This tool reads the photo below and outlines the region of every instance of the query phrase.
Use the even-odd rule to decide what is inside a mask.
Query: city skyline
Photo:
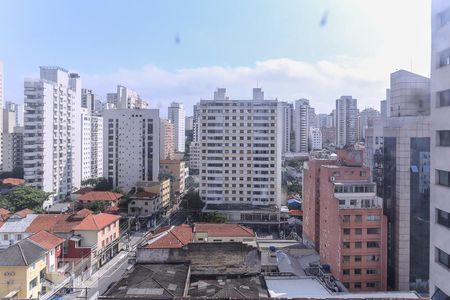
[[[409,1],[383,1],[358,3],[350,0],[338,4],[330,1],[299,2],[287,2],[281,7],[270,1],[245,3],[240,6],[240,14],[225,26],[220,26],[233,12],[233,3],[219,3],[213,7],[204,2],[195,2],[188,7],[177,2],[164,5],[136,4],[123,7],[116,2],[106,5],[102,2],[92,5],[82,2],[75,9],[67,4],[57,6],[62,15],[76,15],[77,19],[68,18],[72,27],[54,25],[62,18],[54,14],[55,9],[42,9],[53,5],[37,5],[31,2],[4,2],[0,15],[0,43],[10,46],[0,48],[0,56],[5,66],[5,100],[23,103],[23,80],[28,77],[37,77],[36,67],[43,65],[60,65],[81,74],[84,88],[91,89],[105,101],[106,95],[120,83],[138,92],[150,102],[150,108],[159,108],[164,118],[168,101],[182,102],[191,116],[193,104],[208,97],[211,91],[219,87],[226,87],[233,98],[248,97],[251,87],[262,87],[268,97],[290,102],[307,97],[318,112],[329,112],[341,95],[351,95],[359,100],[361,108],[370,107],[378,108],[379,100],[383,99],[390,72],[403,68],[428,77],[429,73],[429,3],[423,0],[418,0],[399,13]],[[121,13],[135,16],[134,22],[107,22],[112,18],[122,17]],[[63,32],[70,28],[72,45],[68,48]],[[168,12],[166,20],[161,20],[157,12]],[[14,19],[1,12],[14,11]],[[8,30],[12,25],[16,29],[13,36]],[[30,26],[40,21],[39,29]],[[116,42],[123,34],[124,42]],[[200,17],[204,22],[192,20]],[[183,25],[189,21],[189,28]]]

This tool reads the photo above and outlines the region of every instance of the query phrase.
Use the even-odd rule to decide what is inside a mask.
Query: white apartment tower
[[[315,128],[311,127],[310,129],[309,144],[309,148],[312,150],[321,150],[322,148],[322,134],[320,128]]]
[[[310,109],[309,100],[305,99],[300,99],[295,101],[295,107],[293,119],[294,123],[295,143],[295,152],[300,153],[308,153],[308,145],[309,127],[310,121],[309,119],[311,110]]]
[[[336,146],[341,147],[350,146],[355,144],[358,138],[357,135],[358,131],[357,127],[358,115],[357,103],[357,99],[352,98],[352,96],[341,96],[341,98],[336,100],[335,120],[336,124]]]
[[[96,115],[90,115],[91,131],[90,143],[91,149],[91,161],[90,165],[91,169],[91,175],[90,173],[91,178],[98,178],[104,176],[103,167],[103,117]]]
[[[239,206],[267,206],[280,205],[281,197],[281,156],[282,152],[280,122],[277,100],[264,100],[261,89],[255,89],[251,100],[230,100],[225,95],[225,89],[218,89],[214,94],[214,100],[200,100],[199,140],[201,157],[200,176],[200,197],[209,205],[220,205],[227,204]]]
[[[160,156],[159,151],[159,130],[160,122],[158,109],[111,109],[103,112],[103,117],[104,121],[103,132],[104,150],[103,148],[104,165],[103,169],[106,178],[111,182],[114,187],[118,187],[127,191],[136,185],[137,182],[148,181],[158,181]]]
[[[434,299],[450,299],[450,203],[449,199],[450,185],[450,123],[449,119],[450,113],[450,3],[446,0],[432,0],[432,42],[431,65],[431,166],[430,225],[430,295]]]
[[[358,129],[359,135],[359,141],[365,141],[365,136],[366,136],[365,132],[367,128],[372,127],[373,127],[374,121],[378,119],[380,116],[380,112],[372,108],[367,108],[363,110],[362,110],[359,115],[359,131]]]
[[[282,129],[282,152],[283,154],[292,152],[291,151],[291,136],[292,130],[293,114],[294,108],[293,110],[293,105],[292,103],[284,102],[278,102],[279,108],[282,126],[281,131]]]
[[[161,160],[174,159],[175,134],[175,127],[173,123],[169,120],[167,119],[161,119],[160,122],[160,158]]]
[[[75,128],[75,105],[81,101],[80,85],[81,81],[78,75],[59,67],[40,67],[40,80],[26,80],[24,84],[25,91],[24,146],[24,178],[29,185],[39,188],[47,192],[53,193],[54,199],[63,199],[72,191],[74,175],[77,171],[74,163],[76,147],[74,141],[76,137]]]
[[[107,103],[111,105],[110,109],[111,108],[122,109],[148,109],[148,103],[140,97],[138,93],[124,86],[118,85],[116,93],[107,93]]]
[[[4,76],[3,63],[4,62],[0,61],[0,109],[4,108],[3,107],[4,99]],[[2,135],[3,131],[3,122],[2,117],[3,119],[3,114],[0,114],[0,170],[4,169],[3,168],[3,159],[2,157],[3,153],[3,149],[2,145],[3,141]]]
[[[168,119],[174,124],[175,128],[175,150],[178,152],[185,152],[185,111],[182,103],[172,102],[168,110]]]

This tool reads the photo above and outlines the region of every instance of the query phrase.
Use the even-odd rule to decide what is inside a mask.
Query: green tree
[[[217,211],[213,211],[215,212],[210,212],[205,215],[203,221],[209,223],[225,223],[227,220],[226,216],[223,214]]]
[[[111,191],[112,189],[113,188],[111,183],[105,178],[98,178],[97,181],[96,185],[94,186],[93,190],[98,191]]]
[[[90,202],[87,206],[87,208],[95,213],[99,213],[104,211],[110,207],[109,203],[102,201],[92,201],[94,202]]]
[[[51,194],[43,191],[39,189],[29,186],[24,185],[13,189],[6,194],[0,196],[0,207],[4,208],[12,212],[16,212],[26,208],[28,208],[36,212],[42,212],[43,208],[43,202],[47,200]]]
[[[183,197],[183,199],[181,205],[184,208],[197,210],[201,210],[204,206],[204,202],[202,202],[199,194],[197,191],[190,189]]]

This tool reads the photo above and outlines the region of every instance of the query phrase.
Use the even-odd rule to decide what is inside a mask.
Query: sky
[[[230,98],[244,99],[251,98],[252,88],[257,86],[263,89],[266,97],[291,102],[300,98],[308,98],[318,113],[330,113],[340,95],[351,95],[357,99],[360,110],[369,107],[379,108],[379,101],[385,98],[385,89],[389,87],[389,74],[399,69],[405,69],[429,77],[430,41],[430,0],[218,0],[214,1],[200,0],[133,1],[99,0],[62,1],[58,0],[1,0],[0,5],[0,60],[4,62],[5,101],[23,102],[23,83],[25,78],[39,78],[39,66],[56,65],[81,74],[83,88],[91,89],[105,101],[106,93],[115,91],[119,83],[135,90],[150,103],[150,108],[160,108],[162,116],[167,115],[167,106],[171,101],[184,102],[188,115],[192,114],[192,105],[201,99],[211,99],[215,88],[225,87]]]

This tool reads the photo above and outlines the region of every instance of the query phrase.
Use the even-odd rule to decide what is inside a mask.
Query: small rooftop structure
[[[128,272],[103,295],[107,297],[122,298],[137,298],[141,297],[148,298],[165,298],[182,297],[187,295],[188,276],[190,268],[188,264],[181,263],[179,264],[135,264],[133,268]]]

